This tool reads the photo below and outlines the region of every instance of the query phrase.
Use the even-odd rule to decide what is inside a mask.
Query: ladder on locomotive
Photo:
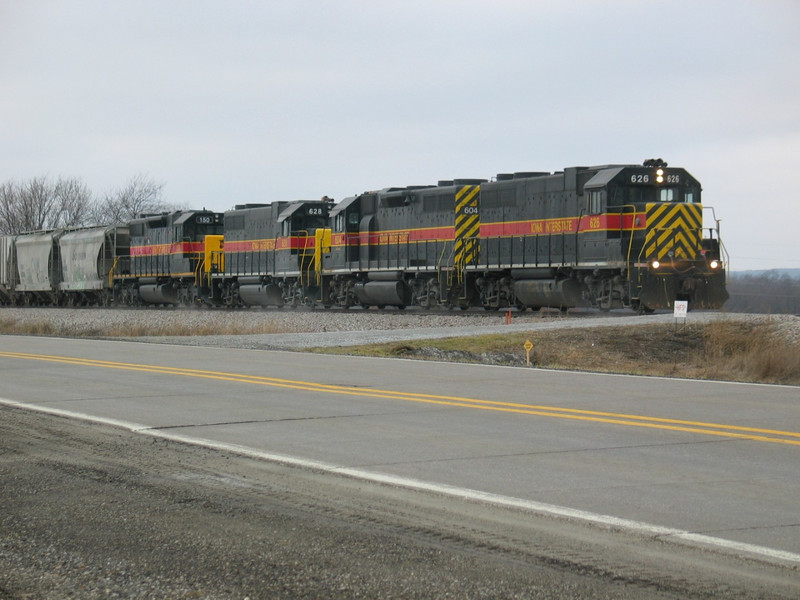
[[[457,284],[461,289],[458,300],[467,300],[468,296],[466,286],[466,267],[467,261],[462,258],[460,260],[456,258],[456,246],[455,239],[451,245],[444,245],[437,264],[437,270],[440,288],[446,289],[446,297],[450,297],[450,290],[455,288]],[[448,246],[450,251],[447,253]]]

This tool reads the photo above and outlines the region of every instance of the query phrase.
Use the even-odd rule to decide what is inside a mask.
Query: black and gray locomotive
[[[130,255],[122,257],[112,273],[114,298],[123,305],[149,304],[178,304],[190,306],[209,297],[209,289],[204,274],[212,251],[220,249],[223,237],[222,214],[204,210],[145,215],[128,223],[130,235]]]
[[[113,262],[105,261],[105,297],[120,304],[208,304],[218,306],[406,306],[505,309],[593,307],[605,310],[627,307],[643,312],[673,307],[676,300],[686,300],[694,308],[720,308],[726,300],[726,256],[713,210],[701,204],[701,184],[685,170],[656,159],[637,165],[575,166],[556,173],[528,172],[498,175],[493,179],[457,179],[432,185],[386,188],[349,197],[336,204],[328,199],[241,205],[223,214],[194,210],[146,216],[119,227],[129,232],[129,249],[120,243]],[[50,291],[29,288],[31,265],[20,260],[20,251],[39,233],[0,239],[0,259],[7,258],[0,272],[0,300],[14,304],[43,302],[62,303],[71,297],[57,266],[64,253],[57,243],[71,232],[53,232]],[[39,274],[39,287],[47,287],[47,277]],[[704,210],[711,218],[710,226],[703,227]]]

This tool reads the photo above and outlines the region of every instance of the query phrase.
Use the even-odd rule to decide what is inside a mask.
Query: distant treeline
[[[767,272],[760,273],[732,274],[727,288],[730,296],[724,307],[727,311],[736,312],[768,313],[775,314],[795,314],[800,315],[800,277],[796,277],[784,272]]]

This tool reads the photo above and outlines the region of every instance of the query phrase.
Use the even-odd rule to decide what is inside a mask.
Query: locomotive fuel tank
[[[525,306],[540,307],[561,307],[565,308],[582,307],[587,307],[592,304],[585,298],[586,286],[574,279],[564,279],[560,280],[550,279],[528,279],[514,281],[514,291],[517,302]]]
[[[247,278],[241,278],[239,281],[239,286],[238,290],[241,301],[248,306],[280,306],[284,305],[283,293],[279,285],[272,283],[263,283],[257,280],[253,281]]]
[[[360,303],[364,305],[391,306],[398,306],[405,307],[412,303],[412,291],[406,283],[402,280],[397,280],[393,281],[372,281],[355,283],[354,291]]]
[[[178,299],[177,290],[173,281],[161,284],[155,283],[142,283],[139,287],[139,294],[141,298],[145,303],[154,304],[178,304]]]

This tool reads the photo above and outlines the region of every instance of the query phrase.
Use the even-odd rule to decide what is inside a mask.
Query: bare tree
[[[21,183],[7,182],[0,185],[0,233],[16,233],[64,227],[80,226],[87,223],[92,204],[92,194],[84,183],[79,179],[66,179],[60,178],[54,183],[44,177],[37,177]]]
[[[96,205],[93,220],[98,223],[110,224],[126,222],[144,213],[152,213],[173,210],[175,207],[164,202],[162,195],[164,184],[151,180],[141,173],[132,178],[127,185],[105,194],[104,198]]]
[[[79,179],[59,179],[54,188],[54,192],[59,214],[59,226],[66,227],[75,227],[90,224],[92,213],[94,207],[93,194],[85,184]]]
[[[20,217],[23,231],[32,231],[46,229],[53,222],[59,219],[58,211],[54,210],[56,202],[52,187],[44,177],[35,177],[19,188],[19,199]]]
[[[0,187],[0,234],[10,234],[20,231],[18,220],[17,201],[17,186],[11,182],[4,182]]]
[[[37,177],[21,183],[11,181],[0,183],[0,234],[18,233],[48,229],[80,227],[90,225],[104,225],[127,222],[141,214],[177,210],[179,206],[167,204],[162,197],[164,185],[139,174],[132,178],[128,184],[105,194],[101,200],[95,200],[91,191],[82,180],[75,178],[60,178],[54,182],[45,177]]]

